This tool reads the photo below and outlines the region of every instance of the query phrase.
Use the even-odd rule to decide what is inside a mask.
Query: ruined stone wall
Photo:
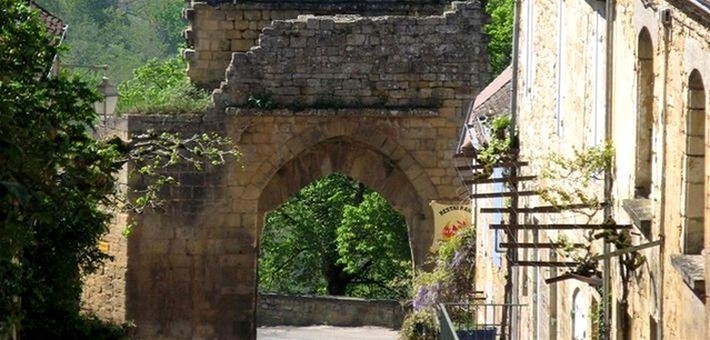
[[[83,309],[95,313],[104,319],[119,323],[126,322],[126,275],[128,267],[128,240],[124,235],[124,231],[128,224],[129,214],[116,212],[107,234],[103,236],[99,244],[99,249],[113,258],[106,261],[103,266],[99,268],[97,272],[83,278],[83,287],[81,301]],[[116,136],[125,140],[128,138],[126,122],[122,120],[108,119],[101,124],[97,131],[98,138],[103,138],[111,136]],[[125,166],[116,177],[118,185],[122,186],[127,183],[128,166]]]
[[[214,94],[215,103],[221,108],[246,105],[249,97],[268,97],[274,105],[282,107],[419,107],[460,106],[457,102],[470,97],[474,89],[482,86],[487,79],[489,69],[485,46],[486,42],[481,33],[484,18],[479,2],[454,3],[453,10],[441,16],[421,17],[360,17],[356,16],[314,17],[300,17],[294,20],[278,21],[262,31],[258,46],[245,53],[235,53],[227,70],[227,79]]]
[[[400,329],[406,309],[400,302],[393,300],[368,300],[359,298],[327,296],[296,296],[268,293],[259,293],[257,303],[257,322],[259,326],[275,326],[284,325],[295,326],[324,325],[350,327],[367,326],[375,326]]]
[[[295,19],[299,14],[332,15],[337,14],[356,14],[364,16],[403,15],[426,15],[441,14],[449,1],[413,0],[381,1],[302,1],[290,0],[288,1],[240,1],[236,4],[232,1],[212,1],[202,2],[192,1],[189,8],[184,11],[183,15],[189,22],[189,27],[183,32],[189,47],[185,54],[189,63],[188,73],[193,82],[208,89],[216,88],[225,77],[225,70],[229,64],[233,52],[246,52],[253,46],[258,45],[258,39],[262,29],[270,25],[273,20]]]
[[[186,133],[217,132],[231,137],[243,155],[242,160],[202,172],[187,168],[169,170],[182,184],[160,193],[166,204],[162,210],[135,216],[136,226],[127,240],[125,272],[109,270],[100,275],[116,273],[125,277],[125,319],[135,321],[139,339],[172,338],[255,339],[256,323],[257,258],[264,216],[307,184],[333,172],[342,172],[380,193],[406,218],[414,265],[422,267],[433,238],[433,216],[428,204],[431,200],[456,201],[462,196],[452,158],[463,117],[462,109],[488,78],[488,62],[482,27],[484,20],[479,2],[459,3],[444,15],[424,17],[312,17],[266,23],[282,13],[272,8],[292,8],[276,2],[267,4],[193,4],[190,15],[197,50],[192,52],[191,75],[196,82],[211,78],[205,74],[225,67],[220,58],[227,56],[246,31],[261,30],[260,45],[233,56],[228,80],[214,96],[217,109],[197,115],[167,116],[160,114],[124,117],[126,136],[152,129]],[[85,298],[89,307],[103,316],[100,293],[107,279],[99,279],[89,284]],[[270,93],[275,109],[252,109],[240,107],[250,95]],[[434,5],[406,2],[412,9]],[[144,184],[138,181],[128,185],[139,188]]]
[[[256,313],[257,255],[265,213],[277,207],[303,186],[332,172],[341,172],[364,183],[384,196],[406,218],[415,265],[422,266],[433,238],[433,217],[428,204],[431,200],[456,200],[461,194],[451,156],[454,152],[461,115],[455,108],[443,108],[436,110],[415,109],[409,110],[342,109],[293,111],[240,109],[228,115],[217,113],[195,116],[124,116],[127,135],[144,132],[148,129],[181,131],[186,136],[196,132],[215,131],[231,137],[243,154],[241,161],[203,172],[180,167],[169,171],[182,183],[161,192],[166,204],[162,209],[134,216],[136,223],[128,239],[119,236],[126,248],[109,247],[109,251],[122,251],[118,265],[111,263],[104,270],[88,280],[84,298],[87,308],[102,317],[111,317],[109,306],[126,309],[116,320],[131,320],[138,326],[136,338],[141,339],[235,338],[252,340],[255,336]],[[119,234],[125,225],[116,225]],[[140,181],[130,184],[140,189]]]

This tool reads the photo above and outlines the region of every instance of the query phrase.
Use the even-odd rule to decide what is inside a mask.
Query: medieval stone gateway
[[[305,185],[332,172],[342,172],[381,193],[407,220],[414,263],[421,266],[433,238],[433,217],[428,205],[431,200],[460,201],[461,194],[452,160],[466,103],[489,79],[489,67],[482,26],[485,18],[479,1],[444,4],[413,0],[390,3],[395,14],[414,14],[418,5],[427,16],[385,16],[388,4],[378,4],[377,10],[359,8],[359,12],[378,16],[294,16],[294,3],[193,4],[186,14],[191,23],[188,34],[195,48],[188,53],[193,78],[204,84],[215,83],[212,68],[223,68],[223,48],[232,56],[219,88],[214,92],[215,110],[201,115],[164,116],[160,115],[124,117],[108,123],[126,136],[153,128],[187,133],[213,131],[231,136],[243,154],[240,162],[202,172],[177,168],[173,174],[183,183],[163,193],[167,201],[164,211],[135,217],[139,223],[128,238],[119,235],[128,216],[118,216],[115,227],[106,238],[108,252],[116,258],[99,274],[86,279],[85,307],[116,321],[133,320],[138,327],[138,337],[149,339],[170,338],[255,339],[255,318],[258,250],[264,215]],[[256,45],[238,50],[246,33],[258,30]],[[308,3],[305,12],[320,14]],[[332,4],[322,5],[335,11]]]

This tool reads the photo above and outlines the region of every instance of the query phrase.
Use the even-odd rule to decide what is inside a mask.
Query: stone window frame
[[[654,69],[654,47],[649,28],[643,27],[638,34],[636,57],[636,113],[635,146],[634,196],[638,198],[650,198],[653,185],[653,142],[654,128],[653,121],[655,80]]]
[[[706,120],[707,109],[705,99],[705,88],[702,76],[699,70],[695,69],[689,73],[687,88],[687,103],[685,109],[686,114],[685,147],[683,158],[683,184],[682,191],[683,203],[681,213],[683,232],[682,253],[688,255],[700,255],[704,248],[704,221],[706,194],[705,158]]]

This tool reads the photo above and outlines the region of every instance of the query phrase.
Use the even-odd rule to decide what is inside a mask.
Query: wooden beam
[[[595,256],[592,257],[591,260],[598,260],[602,259],[609,258],[619,255],[644,249],[657,246],[663,243],[662,239],[658,240],[639,245],[620,249],[608,253]]]
[[[579,265],[579,263],[575,262],[548,261],[518,261],[516,262],[511,262],[511,265],[520,266],[524,266],[545,267],[573,267]]]
[[[567,245],[563,243],[520,243],[502,242],[498,245],[503,248],[541,248],[546,249],[563,248]],[[576,248],[580,248],[586,246],[582,243],[575,243],[570,245]]]
[[[453,158],[463,159],[464,158],[470,159],[476,157],[476,152],[472,151],[466,151],[462,152],[454,154]]]
[[[511,213],[515,212],[522,213],[558,213],[569,210],[576,209],[600,209],[602,206],[592,206],[585,204],[572,204],[574,205],[551,206],[544,206],[525,208],[519,208],[514,210],[511,208],[481,208],[480,211],[482,213]]]
[[[537,176],[518,176],[520,177],[512,178],[507,177],[499,178],[491,178],[475,179],[461,181],[466,185],[476,184],[499,183],[515,183],[523,181],[533,180],[537,178]]]
[[[536,191],[519,191],[515,192],[501,192],[483,193],[479,193],[470,195],[470,199],[485,198],[489,198],[508,197],[531,196],[540,194]]]
[[[616,229],[630,229],[632,225],[618,225],[596,224],[520,224],[516,225],[508,224],[489,224],[489,229],[500,230],[510,229],[527,230],[593,230]]]
[[[601,278],[595,277],[588,277],[581,275],[573,273],[568,273],[544,280],[548,284],[549,284],[570,279],[575,279],[589,284],[593,286],[601,286],[602,282]]]
[[[501,162],[493,165],[494,168],[508,168],[524,166],[528,165],[528,162]],[[478,164],[477,165],[473,165],[459,166],[454,168],[458,171],[477,170],[482,170],[486,168],[486,167],[487,166]]]

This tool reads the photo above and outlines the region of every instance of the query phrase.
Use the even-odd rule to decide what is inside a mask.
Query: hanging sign
[[[466,204],[443,204],[433,200],[430,204],[434,213],[434,237],[432,245],[430,249],[431,252],[436,252],[441,242],[445,241],[454,236],[457,231],[471,225],[472,214],[470,205]]]

